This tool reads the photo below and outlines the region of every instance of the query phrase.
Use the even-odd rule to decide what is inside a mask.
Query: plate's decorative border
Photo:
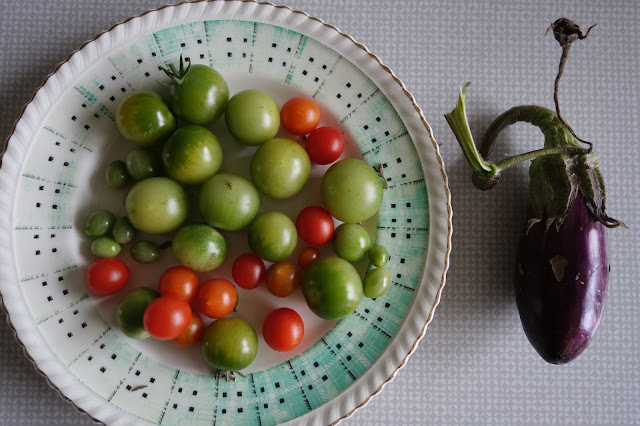
[[[440,266],[437,270],[439,284],[435,293],[428,299],[434,301],[426,313],[425,308],[415,301],[412,310],[423,310],[421,318],[426,314],[426,322],[418,324],[410,324],[414,329],[407,334],[416,336],[406,353],[391,355],[400,361],[393,362],[391,374],[373,366],[359,381],[370,384],[364,391],[353,395],[347,403],[333,401],[299,419],[337,423],[368,403],[372,397],[379,393],[406,363],[424,335],[437,307],[445,284],[451,246],[452,224],[452,211],[448,183],[443,161],[429,125],[416,101],[393,71],[363,45],[347,34],[317,18],[285,6],[278,6],[271,3],[251,0],[197,0],[183,2],[146,11],[116,24],[87,41],[56,66],[52,73],[48,75],[23,108],[5,143],[5,150],[0,158],[0,183],[6,180],[7,173],[11,173],[10,169],[19,165],[11,161],[15,151],[26,148],[10,141],[29,140],[29,129],[35,128],[33,121],[42,118],[43,111],[39,110],[39,99],[47,98],[46,90],[52,91],[61,90],[60,79],[55,75],[71,72],[65,67],[78,58],[80,51],[88,53],[105,34],[124,31],[123,25],[149,15],[159,20],[157,13],[170,8],[180,11],[190,7],[207,7],[206,3],[227,4],[231,7],[241,8],[246,5],[255,9],[259,19],[270,13],[283,11],[303,20],[309,19],[325,28],[329,28],[376,62],[401,89],[410,102],[413,114],[417,114],[429,137],[429,141],[415,140],[423,167],[428,158],[418,144],[422,142],[431,142],[444,186],[436,188],[440,194],[432,194],[435,189],[428,187],[432,218],[440,218],[430,232],[428,258],[436,259]],[[9,313],[13,295],[0,294],[0,301],[10,327],[28,359],[33,363],[35,368],[64,399],[72,403],[77,410],[86,414],[92,421],[101,423],[96,417],[118,421],[117,412],[101,408],[83,394],[87,392],[71,378],[51,375],[53,359],[38,360],[27,349],[36,343],[37,336],[21,333],[15,326]],[[11,245],[4,241],[0,249],[5,254],[0,262],[5,266],[4,270],[14,271],[10,249]],[[10,202],[3,210],[7,217],[12,213],[13,195],[7,185],[0,185],[0,190]],[[433,235],[440,236],[446,232],[446,239],[438,241]],[[432,200],[445,201],[442,206]],[[4,235],[10,235],[10,229],[5,229]],[[391,348],[381,358],[386,358]],[[394,360],[386,360],[387,365]],[[5,155],[8,161],[3,162]]]

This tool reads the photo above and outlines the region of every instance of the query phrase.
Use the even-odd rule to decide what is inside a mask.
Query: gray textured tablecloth
[[[320,18],[352,35],[390,66],[419,103],[440,145],[449,178],[454,216],[453,248],[447,282],[436,315],[419,347],[393,381],[365,407],[342,424],[523,424],[541,423],[640,424],[640,300],[638,289],[640,242],[640,172],[639,78],[640,60],[640,5],[631,1],[443,1],[292,0],[285,4]],[[612,274],[604,316],[598,333],[588,350],[565,367],[546,364],[526,341],[517,313],[512,285],[515,249],[527,203],[527,173],[524,164],[506,173],[497,189],[483,194],[471,185],[468,166],[442,115],[454,106],[460,85],[472,81],[468,94],[469,120],[474,131],[480,133],[497,114],[516,104],[537,104],[553,107],[552,90],[560,49],[551,36],[544,36],[545,28],[559,16],[567,16],[584,27],[599,24],[587,40],[574,45],[560,89],[564,115],[581,136],[594,142],[608,187],[608,213],[625,221],[629,228],[612,230],[609,235]],[[152,0],[31,0],[0,0],[0,138],[7,137],[20,110],[50,71],[81,43],[125,18],[163,4]],[[26,359],[4,320],[0,322],[0,425],[91,424],[90,420],[52,390]],[[500,154],[504,155],[541,146],[539,131],[522,124],[508,130],[501,140]]]

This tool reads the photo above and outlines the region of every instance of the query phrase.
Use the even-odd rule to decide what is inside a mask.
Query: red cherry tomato
[[[113,258],[100,258],[91,264],[87,270],[85,280],[88,287],[93,293],[99,296],[106,296],[115,294],[119,292],[125,287],[129,280],[130,276],[130,271],[127,265],[119,259]]]
[[[232,266],[232,276],[236,284],[243,289],[253,289],[259,286],[264,279],[264,277],[266,270],[263,260],[258,256],[252,253],[245,253],[236,258]]]
[[[316,128],[320,122],[321,114],[319,106],[311,99],[302,97],[298,97],[288,100],[282,107],[280,113],[280,122],[282,127],[292,134],[300,136],[307,134]]]
[[[300,315],[295,310],[284,307],[275,309],[266,317],[263,327],[263,336],[267,344],[273,349],[280,352],[284,352],[289,351],[297,347],[302,341],[304,334],[304,324]]]
[[[186,329],[177,337],[171,340],[171,342],[175,347],[184,348],[192,347],[200,343],[205,329],[204,322],[198,313],[192,311],[192,317]]]
[[[196,300],[199,311],[204,315],[211,318],[221,318],[227,315],[233,311],[237,303],[238,298],[236,289],[234,285],[226,279],[218,278],[214,278],[202,283],[199,289]]]
[[[144,327],[151,336],[159,340],[170,340],[174,339],[184,332],[191,320],[192,316],[192,311],[190,305],[185,301],[176,297],[170,296],[160,296],[149,304],[146,309],[143,316],[143,321]]]
[[[199,283],[199,279],[196,273],[192,270],[183,266],[175,266],[164,271],[159,280],[158,285],[158,290],[161,295],[169,295],[177,297],[189,303],[193,300],[197,293]]]
[[[320,258],[320,251],[316,247],[312,247],[308,246],[303,249],[300,254],[298,258],[298,266],[304,270]]]
[[[317,246],[327,243],[331,238],[334,231],[334,222],[332,217],[329,212],[322,207],[318,206],[308,206],[299,212],[296,219],[296,227],[298,234],[307,244]]]
[[[344,149],[344,139],[341,133],[333,127],[321,127],[310,132],[306,139],[305,148],[311,161],[316,164],[324,165],[332,163],[340,157]]]
[[[265,282],[268,289],[273,295],[280,297],[286,297],[292,294],[301,285],[301,270],[295,265],[286,261],[279,261],[271,265],[267,271],[265,277]]]

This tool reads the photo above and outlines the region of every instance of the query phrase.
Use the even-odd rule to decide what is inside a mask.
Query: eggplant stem
[[[589,154],[593,148],[593,143],[580,138],[566,121],[561,113],[559,101],[559,86],[560,80],[563,74],[571,45],[575,40],[581,40],[587,38],[591,31],[597,24],[590,26],[584,34],[581,31],[580,27],[571,21],[565,18],[560,18],[549,26],[545,34],[552,30],[556,39],[562,47],[562,51],[557,74],[554,83],[554,102],[557,116],[561,123],[571,134],[575,139],[589,146]]]
[[[450,113],[444,114],[469,163],[475,172],[473,181],[475,186],[484,190],[490,189],[496,185],[502,171],[518,163],[545,156],[558,154],[581,155],[589,153],[591,148],[582,148],[576,143],[572,145],[549,146],[542,149],[535,150],[512,156],[495,163],[486,160],[490,154],[498,135],[505,127],[519,121],[529,122],[539,127],[545,134],[545,138],[550,139],[546,136],[556,137],[555,133],[546,134],[553,131],[551,126],[539,125],[553,116],[553,112],[545,108],[531,105],[512,108],[499,116],[492,122],[483,139],[480,150],[475,143],[467,120],[465,103],[467,87],[471,84],[467,82],[461,89],[456,107]]]

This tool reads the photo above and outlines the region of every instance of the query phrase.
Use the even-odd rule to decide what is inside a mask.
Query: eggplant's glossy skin
[[[578,194],[562,225],[557,229],[555,223],[547,228],[544,221],[538,222],[523,233],[518,252],[515,288],[517,305],[524,331],[530,342],[545,361],[555,364],[564,364],[576,358],[587,346],[597,330],[603,311],[607,289],[609,272],[607,250],[606,227],[595,218],[585,205],[582,195]]]

